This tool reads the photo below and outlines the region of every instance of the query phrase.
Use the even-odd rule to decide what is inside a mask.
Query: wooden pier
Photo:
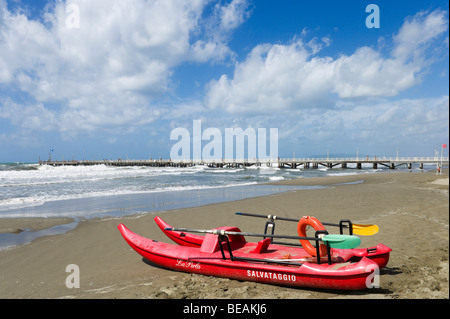
[[[317,168],[321,167],[332,168],[337,167],[344,168],[348,168],[351,166],[360,169],[363,167],[377,169],[380,165],[392,169],[402,166],[412,169],[413,165],[417,166],[422,170],[424,164],[448,165],[449,161],[449,157],[372,157],[374,158],[367,157],[362,158],[325,158],[303,159],[282,159],[279,163],[279,167],[290,168]]]
[[[381,166],[387,167],[393,169],[403,166],[411,170],[415,165],[422,169],[424,164],[434,164],[438,166],[449,164],[449,157],[366,157],[362,158],[281,158],[269,160],[248,159],[240,160],[233,159],[229,160],[191,160],[175,161],[164,159],[155,160],[151,159],[147,160],[100,160],[96,161],[88,160],[55,161],[57,160],[39,161],[39,165],[64,166],[84,166],[95,165],[118,166],[138,166],[161,167],[190,167],[200,165],[217,168],[234,168],[254,166],[265,166],[292,169],[316,169],[323,167],[331,169],[335,167],[342,168],[354,168],[358,169],[365,168],[371,168],[376,169]]]

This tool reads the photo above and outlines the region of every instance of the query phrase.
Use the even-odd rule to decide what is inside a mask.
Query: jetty
[[[438,168],[444,165],[449,166],[449,157],[437,157],[367,157],[345,158],[282,158],[261,160],[259,159],[232,159],[210,160],[179,160],[175,161],[170,159],[146,159],[134,160],[128,159],[124,160],[120,159],[116,160],[65,160],[61,161],[55,160],[39,161],[39,165],[64,166],[87,166],[94,165],[119,166],[138,166],[161,167],[189,167],[201,165],[216,168],[235,168],[255,166],[263,166],[291,169],[317,169],[321,167],[330,168],[354,168],[358,169],[365,168],[371,168],[376,169],[382,166],[392,169],[400,167],[405,167],[409,169],[416,167],[423,169],[424,164],[435,164]]]

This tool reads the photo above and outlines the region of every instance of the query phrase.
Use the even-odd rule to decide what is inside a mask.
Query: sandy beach
[[[0,298],[95,298],[204,299],[317,299],[345,298],[378,299],[449,299],[449,180],[447,171],[438,177],[434,172],[410,173],[396,172],[302,179],[279,183],[295,185],[329,185],[326,189],[292,191],[273,195],[190,208],[116,218],[91,219],[80,222],[76,228],[62,235],[47,236],[39,238],[28,244],[0,251]],[[379,233],[373,236],[361,236],[362,242],[361,247],[368,247],[383,243],[393,249],[389,263],[381,272],[380,288],[353,292],[306,289],[298,289],[189,274],[154,267],[148,264],[126,244],[117,229],[117,224],[122,223],[138,234],[160,241],[170,242],[154,223],[153,218],[158,215],[173,226],[209,229],[220,226],[238,226],[242,231],[263,232],[265,220],[234,215],[238,211],[298,218],[305,215],[311,215],[323,221],[331,222],[346,218],[355,223],[371,223],[379,225]],[[65,219],[0,219],[0,233],[20,232],[24,228],[37,230],[72,221]],[[68,274],[65,267],[75,263],[80,269],[80,288],[67,288],[65,283]],[[296,234],[296,224],[279,221],[277,225],[277,234]]]

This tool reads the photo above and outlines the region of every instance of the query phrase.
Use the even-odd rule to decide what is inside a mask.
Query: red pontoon
[[[364,257],[366,257],[377,263],[379,269],[383,268],[387,265],[392,249],[382,244],[378,244],[377,246],[368,248],[352,249],[343,249],[333,248],[333,256],[339,256],[345,261],[355,262],[360,260]],[[172,240],[176,243],[183,246],[201,247],[205,236],[179,231],[170,231],[166,229],[173,227],[159,217],[155,217],[155,222],[164,233]],[[309,255],[305,251],[303,255]],[[295,248],[296,250],[300,248]]]
[[[233,279],[289,286],[352,290],[364,289],[370,287],[377,270],[386,265],[391,249],[381,244],[374,248],[366,249],[331,249],[329,258],[325,257],[318,259],[307,254],[303,248],[272,244],[270,237],[255,243],[246,241],[244,235],[220,235],[208,233],[204,236],[181,232],[165,230],[171,227],[157,216],[155,221],[167,235],[179,245],[160,242],[146,238],[134,233],[121,223],[118,228],[124,238],[132,248],[150,262],[162,267],[174,270]],[[228,232],[240,232],[238,227],[221,227],[216,229]]]

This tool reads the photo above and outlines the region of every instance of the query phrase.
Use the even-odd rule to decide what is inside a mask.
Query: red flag
[[[442,148],[447,148],[447,144],[442,144]]]

